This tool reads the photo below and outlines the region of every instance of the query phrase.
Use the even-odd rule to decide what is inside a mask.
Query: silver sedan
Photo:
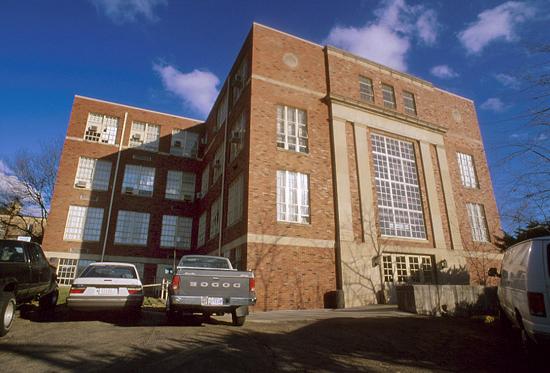
[[[77,310],[127,310],[139,313],[144,299],[143,288],[135,266],[127,263],[101,262],[90,264],[74,281],[71,287],[67,301],[67,306],[72,309]]]

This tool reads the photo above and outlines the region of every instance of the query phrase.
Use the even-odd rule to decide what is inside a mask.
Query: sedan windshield
[[[183,267],[207,268],[228,269],[230,268],[227,260],[222,258],[202,257],[183,257],[180,262],[178,266]]]
[[[137,275],[135,269],[131,267],[125,266],[98,266],[92,265],[85,269],[80,277],[87,278],[108,278],[131,279],[136,279]]]

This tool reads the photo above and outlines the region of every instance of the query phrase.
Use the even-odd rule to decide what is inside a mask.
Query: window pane
[[[310,212],[309,203],[309,175],[286,171],[277,171],[277,219],[280,221],[285,221],[303,223],[309,223]]]
[[[395,99],[395,95],[393,87],[385,84],[382,84],[383,98],[383,102],[384,106],[388,108],[395,109],[396,107]]]

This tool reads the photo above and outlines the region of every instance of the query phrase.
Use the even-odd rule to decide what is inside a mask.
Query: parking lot
[[[192,319],[184,320],[176,325],[168,323],[161,311],[145,310],[141,320],[128,320],[122,315],[108,313],[76,315],[61,305],[49,320],[42,320],[32,306],[22,309],[12,331],[0,341],[0,359],[3,371],[10,372],[73,371],[242,371],[314,371],[323,372],[346,371],[399,371],[403,372],[472,370],[479,371],[504,371],[525,370],[526,361],[513,334],[503,330],[495,323],[488,324],[475,320],[420,317],[399,312],[393,306],[373,306],[358,310],[276,311],[250,315],[244,327],[232,327],[229,317],[216,317],[209,320]]]

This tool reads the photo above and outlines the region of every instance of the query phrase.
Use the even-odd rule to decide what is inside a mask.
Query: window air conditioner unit
[[[183,197],[183,201],[186,202],[193,202],[193,195],[191,194],[184,194]]]
[[[127,194],[134,194],[134,188],[132,187],[125,187],[124,189],[124,193]]]
[[[235,143],[240,143],[241,141],[241,132],[239,131],[234,131],[231,133],[230,142]]]
[[[90,127],[89,125],[88,131],[92,132],[96,132],[98,131],[98,127],[95,125],[91,125]]]
[[[76,181],[75,186],[77,188],[85,188],[87,187],[87,183],[84,181],[78,180],[80,181]]]
[[[182,142],[178,140],[176,140],[175,142],[174,140],[173,147],[176,148],[182,148]]]
[[[203,197],[202,192],[198,192],[195,194],[196,198],[197,199],[201,199]]]

